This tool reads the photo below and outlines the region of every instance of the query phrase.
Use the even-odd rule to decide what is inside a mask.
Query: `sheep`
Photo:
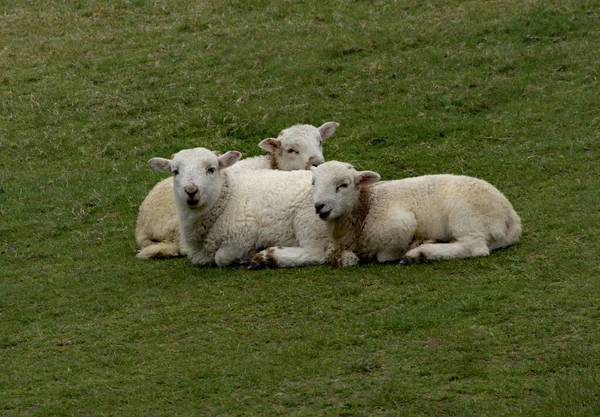
[[[318,128],[308,124],[292,126],[281,131],[277,138],[269,138],[265,139],[258,144],[260,148],[270,153],[270,155],[265,155],[247,159],[233,166],[238,169],[277,169],[285,171],[300,170],[307,170],[324,162],[324,158],[322,152],[322,142],[334,134],[339,125],[337,122],[326,122]]]
[[[315,214],[311,196],[312,188],[312,174],[306,170],[293,171],[265,170],[236,170],[231,168],[239,159],[241,155],[238,151],[230,151],[220,156],[204,148],[181,150],[170,159],[152,158],[148,164],[159,172],[170,172],[174,175],[173,189],[179,224],[180,244],[192,263],[197,266],[211,265],[226,266],[247,260],[253,252],[275,245],[288,245],[306,252],[320,263],[325,262],[325,247],[327,240],[327,228]],[[270,259],[267,253],[265,263]]]
[[[302,170],[318,165],[324,161],[321,142],[333,135],[339,126],[338,122],[327,122],[317,128],[311,125],[295,125],[281,131],[277,138],[267,138],[259,143],[259,147],[271,154],[245,159],[233,165],[231,169],[240,169],[253,170],[259,169]],[[177,212],[173,195],[173,177],[159,181],[140,205],[135,234],[138,249],[137,258],[142,259],[174,257],[186,254],[181,251],[178,229]]]
[[[379,182],[380,175],[372,171],[356,171],[352,165],[331,160],[312,169],[314,189],[313,196],[315,211],[328,227],[330,239],[335,243],[328,248],[328,262],[342,266],[356,265],[360,260],[375,259],[379,262],[399,261],[403,264],[419,262],[486,256],[494,249],[503,248],[518,242],[522,229],[519,217],[506,197],[489,183],[473,177],[450,175],[429,175],[407,179]],[[269,253],[273,263],[283,266],[300,266],[303,262],[293,259],[285,264],[278,257],[281,250],[271,248]],[[261,263],[262,253],[258,253],[254,258],[257,268]]]

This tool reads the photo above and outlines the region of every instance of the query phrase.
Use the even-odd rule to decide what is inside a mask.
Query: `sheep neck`
[[[278,170],[279,168],[276,158],[274,153],[271,153],[270,160],[270,168],[274,170]]]
[[[203,241],[208,232],[215,223],[227,205],[229,185],[228,175],[223,172],[223,181],[219,196],[215,203],[198,213],[192,212],[189,217],[195,217],[194,221],[188,222],[180,221],[181,224],[188,224],[188,231],[191,232],[188,239],[193,239],[196,245],[203,246]]]
[[[369,211],[369,187],[365,187],[360,190],[353,209],[349,214],[338,219],[330,223],[330,233],[339,250],[349,250],[355,252],[361,258],[361,239],[364,227]]]

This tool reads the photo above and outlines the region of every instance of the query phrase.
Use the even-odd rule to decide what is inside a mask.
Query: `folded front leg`
[[[309,246],[305,247],[271,247],[256,253],[252,257],[250,268],[259,268],[267,266],[278,267],[296,267],[300,266],[325,264],[329,260],[323,247],[317,246]]]
[[[243,260],[248,258],[249,250],[247,246],[240,245],[231,243],[232,244],[223,244],[217,251],[215,255],[215,263],[219,266],[227,266]]]
[[[327,251],[327,261],[333,265],[342,267],[351,266],[356,266],[359,262],[359,257],[352,251],[347,249],[343,249],[332,245]]]
[[[410,250],[405,254],[405,259],[415,262],[422,262],[442,260],[459,259],[484,256],[488,256],[490,251],[484,238],[477,236],[465,236],[460,239],[450,243],[425,243]]]

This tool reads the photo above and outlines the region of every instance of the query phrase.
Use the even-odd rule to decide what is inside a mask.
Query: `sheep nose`
[[[310,166],[314,166],[314,167],[318,166],[323,163],[323,159],[319,157],[315,156],[313,156],[309,158],[309,162]]]
[[[321,203],[315,203],[315,205],[316,213],[319,214],[321,210],[325,207],[325,204]]]
[[[194,185],[188,185],[184,187],[184,189],[185,193],[189,195],[191,197],[195,195],[198,191],[198,187]]]

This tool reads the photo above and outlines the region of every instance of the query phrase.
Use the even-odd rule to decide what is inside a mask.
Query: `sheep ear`
[[[234,164],[240,159],[242,155],[240,152],[236,151],[228,151],[223,155],[219,157],[218,156],[219,166],[221,169],[226,168]]]
[[[153,168],[155,170],[161,172],[171,172],[171,160],[169,159],[161,158],[155,157],[157,158],[153,158],[148,161],[149,166]]]
[[[320,133],[322,140],[324,140],[328,138],[334,134],[336,130],[339,126],[339,123],[335,122],[327,122],[320,126],[318,129]]]
[[[213,151],[214,154],[218,157],[223,155],[222,152],[218,151]]]
[[[261,141],[258,146],[262,149],[271,153],[273,153],[276,149],[280,148],[281,144],[280,141],[274,138],[268,138]]]
[[[355,183],[357,187],[362,187],[370,185],[375,183],[380,180],[380,176],[378,173],[371,171],[361,171],[363,172],[358,172],[355,178]]]

